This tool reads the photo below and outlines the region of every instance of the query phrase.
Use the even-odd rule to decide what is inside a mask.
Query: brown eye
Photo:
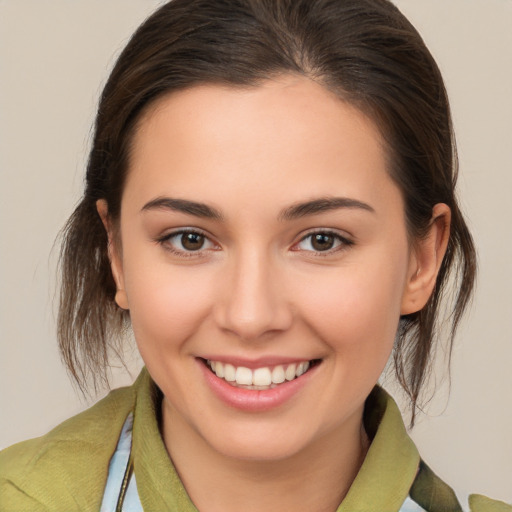
[[[333,235],[324,233],[317,233],[311,236],[311,245],[314,250],[319,251],[325,251],[331,249],[334,245],[335,241],[335,237]]]
[[[188,232],[181,235],[181,243],[184,249],[191,251],[195,251],[201,249],[203,246],[205,241],[205,237],[199,233]]]
[[[157,240],[162,246],[165,249],[177,256],[184,257],[197,256],[195,257],[205,256],[208,251],[217,249],[215,245],[208,236],[199,231],[191,230],[181,230],[164,236]]]
[[[354,244],[353,242],[337,233],[329,231],[319,231],[308,234],[292,249],[314,253],[327,253],[324,255],[327,255],[349,247]]]

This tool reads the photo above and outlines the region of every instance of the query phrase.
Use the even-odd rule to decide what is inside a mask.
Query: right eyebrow
[[[222,220],[223,218],[222,214],[216,209],[206,204],[188,200],[166,197],[158,197],[145,204],[141,210],[142,212],[150,210],[168,210],[175,211],[198,217],[218,220]]]

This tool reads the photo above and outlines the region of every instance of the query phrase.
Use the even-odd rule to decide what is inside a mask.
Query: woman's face
[[[122,204],[120,224],[121,242],[114,253],[114,271],[119,287],[117,302],[129,311],[138,346],[149,372],[164,394],[163,420],[192,434],[213,451],[236,458],[273,460],[284,458],[352,433],[360,427],[364,401],[377,380],[391,352],[400,315],[408,298],[408,284],[416,266],[407,236],[401,193],[386,171],[386,156],[378,130],[366,116],[306,78],[284,77],[253,88],[240,89],[210,85],[196,87],[164,97],[143,117],[136,135]]]

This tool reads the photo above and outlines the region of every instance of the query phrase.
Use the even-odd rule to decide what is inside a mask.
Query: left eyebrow
[[[297,219],[305,216],[317,214],[341,208],[356,209],[360,209],[371,213],[375,213],[375,210],[368,204],[355,199],[340,197],[324,197],[305,202],[294,204],[281,211],[278,218],[283,221]]]

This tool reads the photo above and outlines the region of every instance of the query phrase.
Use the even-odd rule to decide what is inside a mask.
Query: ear
[[[124,287],[124,282],[121,253],[121,248],[117,246],[118,244],[118,239],[115,235],[111,220],[108,213],[108,205],[105,199],[101,199],[96,202],[97,210],[107,233],[108,239],[108,254],[111,266],[112,275],[116,284],[117,292],[116,290],[115,300],[118,306],[123,309],[129,310],[128,299]]]
[[[406,285],[402,299],[401,316],[417,312],[424,307],[434,290],[438,273],[447,249],[450,234],[451,210],[446,204],[440,203],[435,205],[432,211],[432,217],[428,231],[425,237],[420,239],[415,242],[411,252]]]

